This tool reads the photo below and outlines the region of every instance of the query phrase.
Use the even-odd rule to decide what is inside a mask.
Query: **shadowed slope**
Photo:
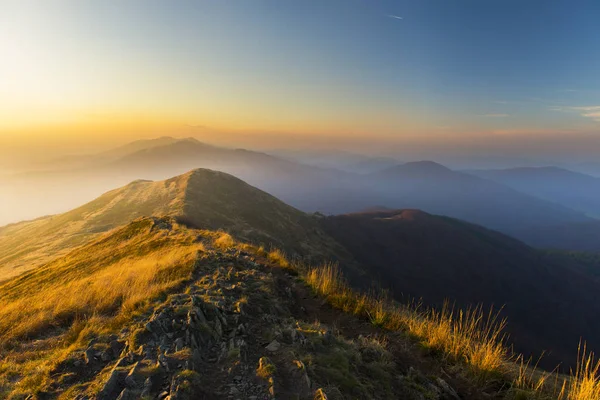
[[[435,216],[416,210],[394,211],[345,215],[324,218],[321,223],[325,231],[347,248],[371,276],[377,277],[398,296],[421,298],[428,304],[441,305],[447,298],[462,305],[482,303],[488,305],[505,306],[505,312],[510,322],[509,330],[520,351],[528,353],[550,350],[546,365],[553,366],[558,362],[568,363],[574,358],[573,345],[582,337],[591,340],[592,347],[599,348],[600,342],[596,341],[600,328],[595,316],[600,310],[595,298],[600,285],[597,280],[585,274],[583,269],[573,268],[543,255],[523,243],[497,232],[451,218]]]

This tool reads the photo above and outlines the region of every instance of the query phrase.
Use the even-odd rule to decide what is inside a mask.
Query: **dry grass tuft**
[[[291,268],[291,264],[284,253],[280,250],[279,249],[275,249],[271,251],[270,251],[267,256],[268,260],[279,265],[280,267],[288,269]]]
[[[357,293],[348,286],[337,267],[332,264],[310,269],[306,276],[307,283],[318,293],[327,297],[333,306],[370,320],[373,325],[393,330],[405,329],[419,338],[428,347],[438,350],[455,361],[464,361],[476,376],[486,378],[489,373],[497,372],[507,360],[508,353],[504,345],[505,337],[503,333],[507,321],[499,318],[498,313],[491,310],[487,313],[480,307],[464,310],[456,310],[446,304],[441,311],[432,310],[420,310],[419,306],[409,307],[401,307],[390,300],[384,295],[366,295]]]
[[[574,371],[571,371],[570,379],[564,379],[558,398],[560,400],[596,400],[600,399],[600,360],[596,360],[594,353],[588,351],[586,342],[579,343],[577,363]]]
[[[447,303],[441,310],[423,309],[417,304],[402,306],[389,300],[384,296],[367,295],[358,293],[350,288],[335,265],[328,264],[318,268],[309,268],[305,276],[305,281],[317,293],[326,297],[332,306],[368,319],[375,325],[391,330],[407,330],[429,348],[440,350],[449,361],[465,363],[475,378],[482,382],[491,377],[502,376],[511,381],[514,388],[524,391],[526,398],[569,400],[600,400],[600,360],[596,360],[593,352],[588,351],[585,342],[579,345],[577,366],[568,377],[560,377],[557,371],[551,372],[539,371],[536,364],[532,366],[529,359],[526,363],[521,355],[513,359],[507,347],[505,334],[506,320],[499,317],[499,313],[491,309],[487,312],[480,306],[459,311]],[[507,366],[516,364],[518,368],[514,374]]]
[[[272,363],[270,359],[266,357],[261,357],[263,358],[260,358],[258,367],[256,371],[256,375],[261,378],[264,379],[268,379],[273,376],[276,372],[276,366]]]
[[[223,232],[220,232],[220,235],[214,240],[213,245],[217,248],[222,250],[226,250],[231,248],[235,246],[236,245],[235,241],[231,235],[227,233]]]

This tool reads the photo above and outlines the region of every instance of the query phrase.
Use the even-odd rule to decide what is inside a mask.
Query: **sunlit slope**
[[[163,215],[180,213],[183,207],[183,198],[185,191],[185,179],[173,179],[161,182],[136,181],[120,189],[114,190],[83,206],[64,214],[12,225],[0,229],[0,279],[5,279],[35,267],[78,246],[87,242],[97,235],[113,228],[127,223],[142,215]]]
[[[170,216],[197,228],[226,230],[237,237],[269,247],[275,245],[291,253],[295,252],[318,257],[338,252],[342,253],[341,247],[323,233],[313,218],[296,209],[228,174],[204,169],[200,169],[163,181],[136,181],[124,187],[109,192],[85,205],[67,213],[12,225],[0,229],[0,281],[40,265],[45,262],[91,240],[97,235],[127,223],[140,216]]]
[[[177,283],[188,275],[198,250],[202,250],[202,245],[192,231],[173,226],[169,219],[145,218],[139,219],[68,254],[0,285],[0,302],[5,305],[0,311],[0,345],[5,345],[12,340],[32,337],[42,332],[46,334],[64,323],[68,325],[77,318],[90,317],[96,313],[113,313],[119,309],[135,308],[137,303],[146,301],[155,294]]]

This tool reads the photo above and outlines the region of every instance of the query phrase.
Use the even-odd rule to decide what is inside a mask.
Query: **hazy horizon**
[[[85,1],[30,2],[4,1],[0,3],[0,48],[4,54],[0,74],[6,78],[0,85],[0,144],[6,169],[12,160],[94,152],[138,139],[163,136],[194,137],[213,144],[262,150],[287,148],[334,149],[411,159],[459,160],[498,158],[513,159],[532,164],[592,162],[600,150],[600,82],[597,78],[600,56],[594,50],[600,5],[587,0],[577,5],[537,0],[529,2],[510,1],[498,3],[467,1],[460,9],[447,2],[378,1],[374,2],[184,2],[176,7],[160,1],[133,1],[119,6]]]

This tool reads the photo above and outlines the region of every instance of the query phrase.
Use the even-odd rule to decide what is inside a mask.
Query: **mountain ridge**
[[[121,188],[112,190],[92,201],[69,212],[32,221],[11,225],[0,230],[0,263],[4,278],[12,276],[31,268],[57,254],[62,254],[100,234],[142,216],[170,216],[201,229],[223,229],[240,239],[263,244],[267,247],[274,245],[291,254],[313,254],[317,259],[338,252],[337,256],[342,259],[348,258],[337,244],[321,233],[314,218],[286,204],[267,193],[253,187],[239,179],[222,172],[205,169],[196,169],[187,173],[162,181],[136,180]]]

